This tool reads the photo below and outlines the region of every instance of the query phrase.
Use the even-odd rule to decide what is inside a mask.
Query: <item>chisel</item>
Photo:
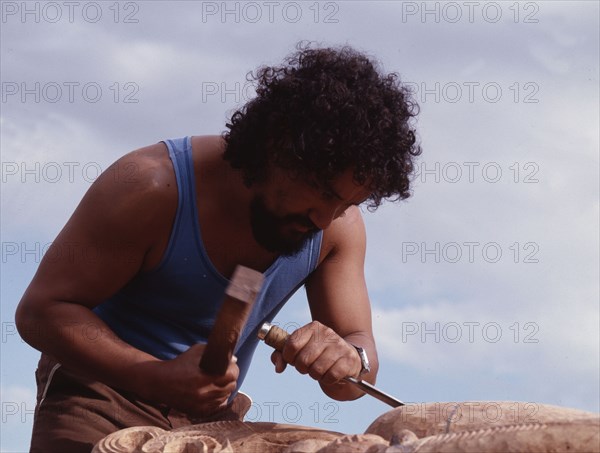
[[[271,347],[281,352],[289,335],[286,331],[269,323],[263,323],[258,333],[258,337]],[[366,393],[393,407],[403,406],[405,403],[397,399],[378,389],[371,384],[365,381],[350,376],[343,378],[347,381],[358,387]]]

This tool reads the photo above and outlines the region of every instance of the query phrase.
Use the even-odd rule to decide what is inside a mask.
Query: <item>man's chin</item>
[[[275,235],[275,234],[263,237],[255,237],[258,243],[264,248],[270,252],[279,254],[285,256],[293,256],[299,253],[310,239],[316,235],[317,231],[311,231],[304,233],[300,232],[296,232],[285,235]]]
[[[252,202],[250,208],[250,221],[254,237],[258,244],[268,251],[286,256],[291,256],[295,255],[302,250],[305,244],[319,231],[307,224],[310,221],[297,215],[295,216],[278,216],[268,209],[261,198],[257,197]]]

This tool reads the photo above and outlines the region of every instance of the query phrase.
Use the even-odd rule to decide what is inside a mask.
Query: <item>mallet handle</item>
[[[226,295],[208,339],[206,347],[201,358],[199,366],[205,373],[213,375],[224,375],[231,360],[240,335],[244,327],[256,297],[259,292],[264,280],[263,274],[248,268],[238,265],[234,272],[229,285],[226,290]]]

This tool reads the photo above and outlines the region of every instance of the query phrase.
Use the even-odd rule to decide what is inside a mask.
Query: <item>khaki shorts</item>
[[[133,393],[114,389],[101,383],[82,376],[75,372],[64,367],[43,353],[36,370],[37,398],[30,452],[60,453],[90,452],[94,445],[106,435],[124,428],[135,426],[155,426],[168,430],[194,424],[219,420],[241,420],[250,407],[251,402],[248,396],[239,392],[229,406],[224,410],[203,419],[191,418],[165,405],[140,400]]]

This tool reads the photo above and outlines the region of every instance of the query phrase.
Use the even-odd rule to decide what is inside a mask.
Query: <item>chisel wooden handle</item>
[[[240,335],[248,317],[255,299],[261,288],[264,278],[263,274],[243,266],[237,266],[232,276],[230,283],[225,291],[226,295],[208,339],[206,347],[201,358],[199,366],[205,373],[213,375],[224,375],[231,360]]]

